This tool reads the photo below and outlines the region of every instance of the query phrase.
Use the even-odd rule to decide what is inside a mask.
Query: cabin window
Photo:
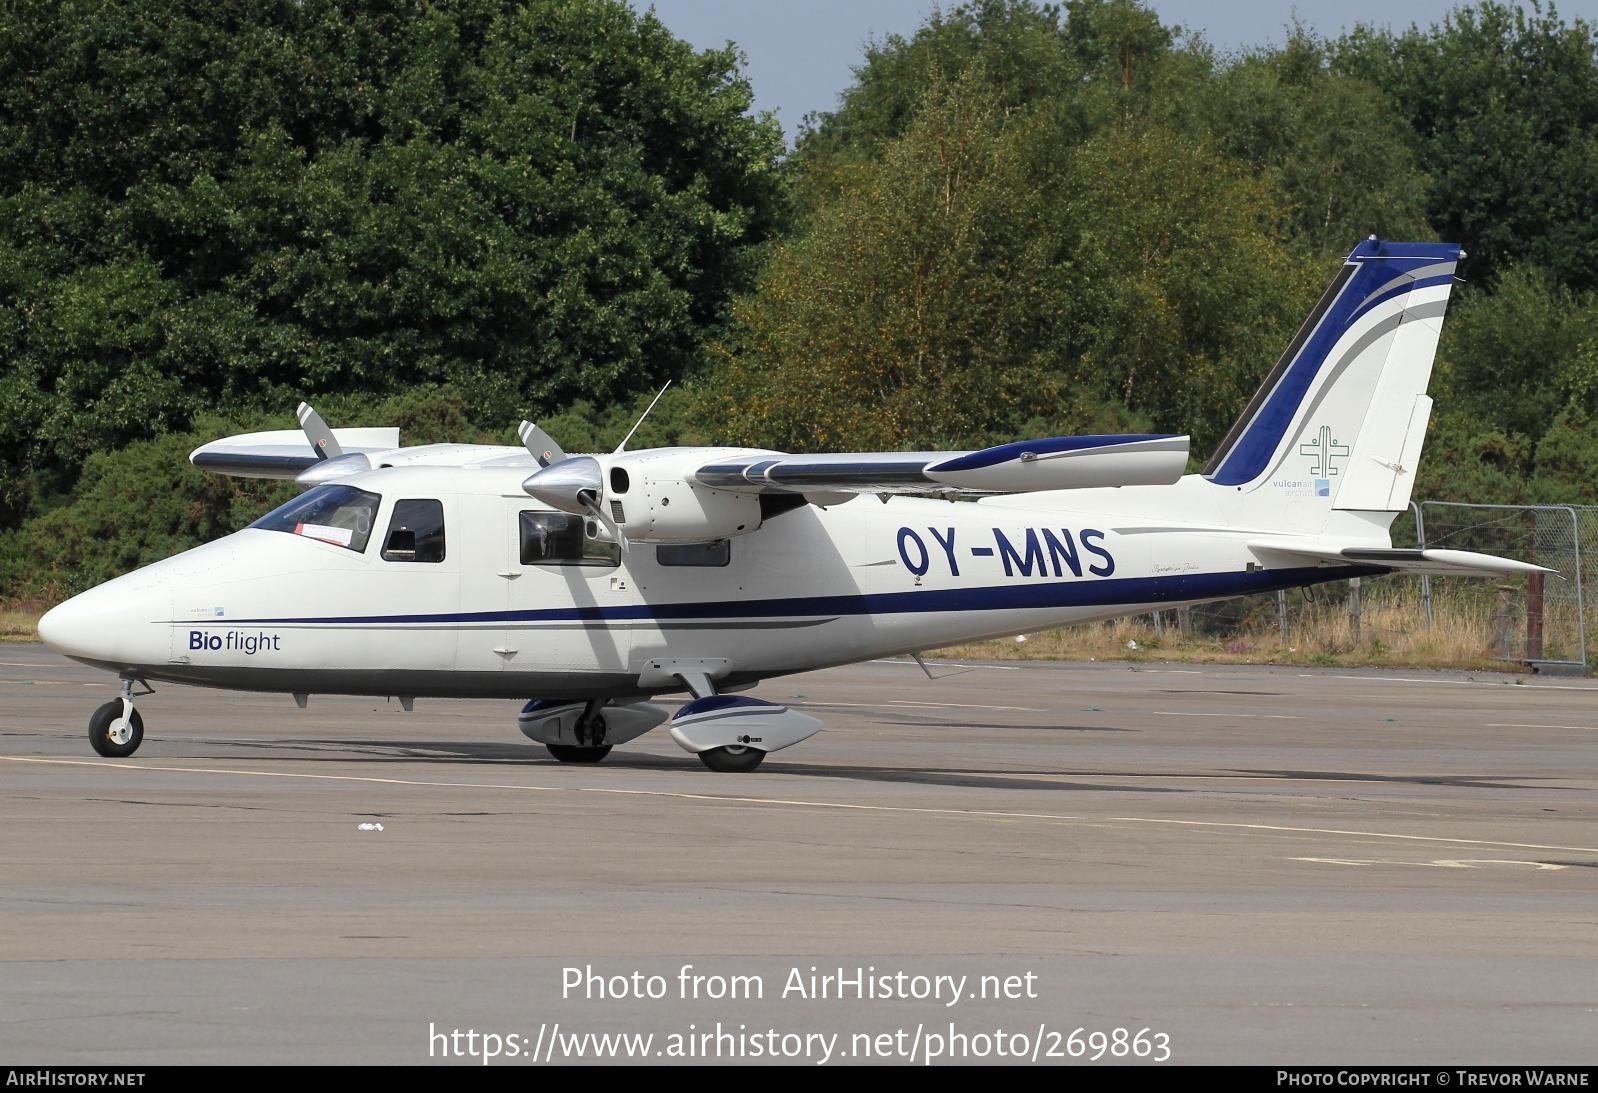
[[[443,561],[445,554],[445,536],[443,508],[440,501],[431,499],[403,499],[396,502],[382,553],[384,559],[390,561],[435,563]]]
[[[522,511],[519,518],[520,560],[523,565],[562,565],[619,566],[620,550],[617,544],[592,537],[587,533],[588,520],[570,513]]]
[[[339,483],[329,483],[314,488],[267,514],[251,524],[251,528],[288,533],[328,543],[362,554],[367,545],[381,499],[379,495]]]
[[[730,539],[721,539],[706,543],[661,545],[655,549],[658,565],[678,567],[724,567],[730,564]]]

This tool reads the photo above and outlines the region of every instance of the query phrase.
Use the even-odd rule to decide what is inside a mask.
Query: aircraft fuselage
[[[519,473],[395,467],[362,475],[349,486],[377,499],[361,551],[306,531],[247,529],[104,584],[51,613],[45,629],[80,659],[136,678],[257,691],[456,697],[624,697],[682,688],[639,683],[648,661],[665,656],[727,662],[724,685],[956,643],[1357,575],[1350,566],[1263,569],[1244,545],[1245,531],[1138,517],[1138,494],[1171,501],[1171,487],[1079,492],[1115,501],[1120,512],[1026,504],[1026,498],[972,503],[896,497],[883,504],[870,496],[827,508],[805,505],[773,517],[755,532],[710,544],[616,546],[588,538],[561,558],[544,549],[549,525],[573,521],[521,493]],[[402,514],[436,502],[444,530],[434,558],[391,549]],[[1215,489],[1195,478],[1188,490]]]

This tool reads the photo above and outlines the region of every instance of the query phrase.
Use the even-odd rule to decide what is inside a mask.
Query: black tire
[[[547,744],[546,748],[555,759],[563,763],[597,763],[604,759],[613,749],[610,745],[591,747],[568,745]]]
[[[705,750],[698,753],[698,758],[710,770],[721,773],[745,773],[753,771],[760,766],[766,756],[766,752],[758,748],[747,746],[723,746]]]
[[[111,758],[125,758],[135,754],[142,742],[143,734],[142,717],[136,709],[132,711],[127,724],[128,734],[125,740],[118,742],[112,735],[113,729],[122,714],[122,703],[119,698],[101,706],[95,711],[89,722],[88,733],[91,745],[100,756]]]
[[[603,714],[597,713],[593,717],[586,719],[580,719],[576,729],[576,739],[580,742],[575,746],[592,749],[602,747],[608,751],[609,746],[602,743],[606,738],[608,727]]]

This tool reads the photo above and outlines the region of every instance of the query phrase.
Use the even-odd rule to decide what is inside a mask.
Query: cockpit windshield
[[[315,539],[360,553],[366,549],[381,498],[377,495],[345,484],[329,483],[317,487],[274,510],[251,524],[252,528],[284,532]]]

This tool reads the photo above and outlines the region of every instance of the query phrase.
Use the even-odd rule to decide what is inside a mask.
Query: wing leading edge
[[[306,434],[296,430],[267,431],[233,436],[210,442],[192,451],[189,459],[195,467],[215,473],[236,477],[292,479],[321,464],[339,464],[352,458],[399,448],[399,430],[395,428],[352,428],[327,430],[330,440],[338,446],[340,454],[329,458],[321,454],[307,442]]]
[[[1125,435],[1061,437],[1016,442],[971,452],[847,453],[802,456],[767,453],[718,460],[700,467],[691,475],[695,483],[716,489],[749,493],[802,493],[827,490],[848,493],[964,491],[994,493],[1017,493],[1132,485],[1166,485],[1176,482],[1186,470],[1190,438],[1177,435],[1135,434]]]

